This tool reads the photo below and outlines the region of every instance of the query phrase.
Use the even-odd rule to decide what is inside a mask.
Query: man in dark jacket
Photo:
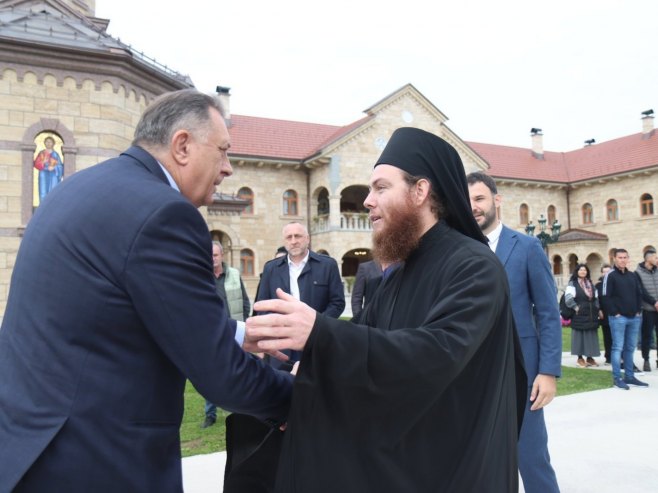
[[[227,154],[231,141],[217,100],[191,89],[165,94],[148,106],[137,125],[133,146],[116,158],[75,173],[49,192],[27,226],[16,260],[7,307],[0,334],[0,492],[66,491],[71,493],[116,491],[173,493],[182,491],[179,430],[184,408],[184,388],[188,378],[203,395],[224,408],[278,421],[285,421],[293,382],[289,374],[277,372],[239,347],[242,332],[236,321],[230,321],[214,286],[210,232],[197,207],[211,203],[215,187],[233,172]],[[39,293],[39,307],[35,310],[35,293]]]
[[[641,337],[641,350],[644,363],[643,370],[646,372],[651,370],[649,359],[652,331],[658,336],[658,269],[655,264],[658,258],[655,250],[649,249],[644,254],[644,262],[639,264],[635,272],[639,279],[642,292],[642,314]]]
[[[309,249],[310,239],[307,229],[301,224],[297,222],[292,222],[284,226],[282,233],[287,255],[269,261],[265,265],[257,295],[256,301],[277,298],[275,289],[280,288],[324,315],[333,318],[339,318],[345,307],[345,300],[344,291],[336,260],[328,256],[317,254]],[[301,353],[297,351],[286,352],[290,357],[289,362],[282,362],[273,358],[267,358],[275,368],[290,370],[294,362],[298,361]]]
[[[605,296],[613,342],[611,358],[612,362],[613,386],[629,391],[629,385],[648,388],[648,384],[637,379],[634,375],[633,355],[637,343],[641,322],[641,309],[642,293],[639,280],[636,275],[627,269],[629,258],[628,251],[622,248],[614,251],[614,266],[603,281],[603,296]],[[625,378],[621,379],[621,360],[623,352]]]
[[[602,291],[604,278],[611,269],[610,265],[606,263],[602,265],[600,270],[601,274],[595,286],[597,292],[599,303],[599,318],[603,335],[605,363],[607,365],[611,365],[611,353],[612,339],[606,306],[605,305],[605,298]]]

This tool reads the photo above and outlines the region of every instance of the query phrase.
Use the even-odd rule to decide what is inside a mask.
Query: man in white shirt
[[[345,307],[345,300],[344,291],[337,263],[333,258],[315,253],[309,249],[310,237],[306,228],[298,222],[291,222],[284,227],[282,232],[284,245],[289,254],[270,261],[265,265],[256,301],[271,299],[276,299],[276,289],[280,288],[319,312],[336,319],[342,314]],[[276,368],[287,369],[291,368],[295,361],[299,360],[300,353],[296,351],[287,351],[290,357],[290,361],[283,363],[277,360],[270,359],[271,364]]]
[[[556,379],[561,373],[561,324],[557,300],[556,286],[546,254],[537,239],[504,226],[497,217],[497,209],[502,201],[494,180],[483,172],[475,172],[467,175],[472,212],[482,231],[488,238],[490,247],[504,265],[510,288],[510,297],[514,318],[522,349],[528,380],[528,399],[519,441],[519,468],[526,493],[558,493],[559,489],[555,473],[551,465],[547,445],[548,437],[542,409],[551,402],[556,392]]]

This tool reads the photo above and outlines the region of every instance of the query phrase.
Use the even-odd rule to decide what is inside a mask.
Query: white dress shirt
[[[291,294],[296,299],[301,301],[300,296],[300,292],[298,284],[298,278],[308,261],[309,257],[310,251],[307,251],[307,253],[303,260],[299,264],[295,264],[291,259],[289,255],[287,257],[289,269],[289,273]]]
[[[497,227],[487,235],[489,247],[495,253],[500,235],[503,227],[502,222],[499,221]]]

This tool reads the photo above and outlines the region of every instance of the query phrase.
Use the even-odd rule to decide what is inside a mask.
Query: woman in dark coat
[[[600,356],[598,336],[597,330],[599,325],[598,314],[599,305],[597,292],[590,278],[590,271],[586,264],[578,264],[572,274],[568,285],[565,291],[565,301],[567,306],[574,309],[575,313],[571,320],[572,335],[571,346],[571,355],[578,355],[577,365],[581,367],[599,366],[593,356]]]

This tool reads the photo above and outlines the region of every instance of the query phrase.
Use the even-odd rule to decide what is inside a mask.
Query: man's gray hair
[[[221,253],[225,252],[224,251],[223,247],[221,243],[222,242],[216,241],[212,241],[212,243],[213,245],[218,247],[219,248]]]
[[[136,127],[132,145],[139,145],[161,147],[167,147],[175,133],[182,129],[187,130],[196,137],[202,139],[207,137],[211,118],[209,110],[214,107],[223,117],[224,111],[218,99],[214,96],[205,94],[194,89],[184,89],[177,91],[166,93],[155,99],[147,108],[142,115]]]

